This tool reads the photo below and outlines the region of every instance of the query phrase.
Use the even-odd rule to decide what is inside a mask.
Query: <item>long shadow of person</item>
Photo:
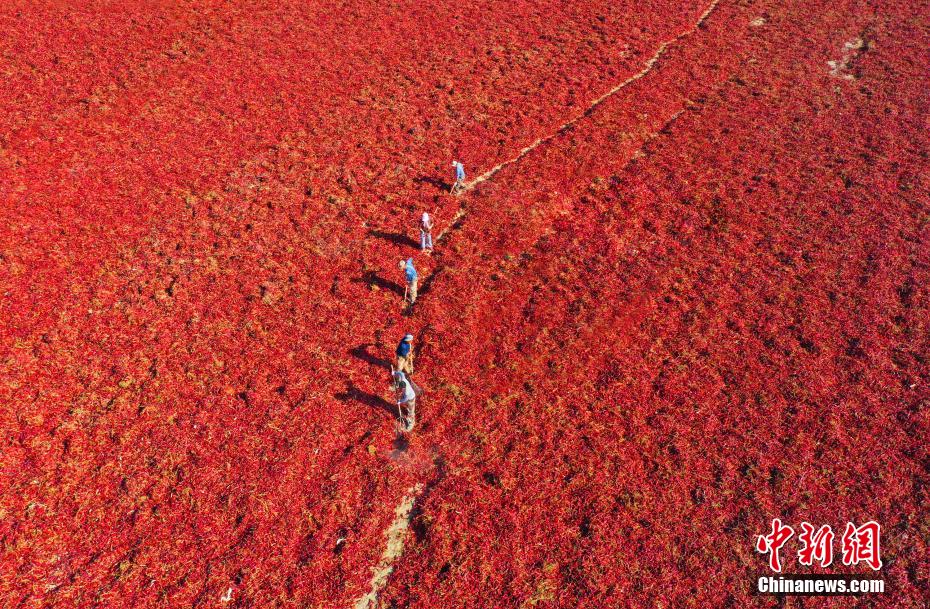
[[[338,393],[333,397],[342,402],[355,401],[374,409],[384,411],[396,418],[397,412],[397,407],[380,396],[366,392],[360,389],[353,384],[349,382],[345,392]]]
[[[423,175],[414,179],[415,183],[420,184],[429,184],[447,193],[451,188],[452,184],[443,180],[431,176]]]
[[[349,350],[350,355],[358,359],[377,367],[388,369],[390,368],[391,364],[390,360],[378,357],[370,353],[369,352],[369,348],[375,346],[373,343],[366,343]]]
[[[374,271],[368,271],[359,278],[353,279],[352,282],[357,283],[363,283],[371,286],[373,285],[383,289],[391,291],[400,296],[404,296],[404,288],[400,285],[394,282],[385,279],[381,277]]]
[[[420,244],[408,235],[401,233],[396,233],[370,229],[367,234],[374,237],[386,240],[399,246],[406,246],[419,249]]]
[[[438,274],[445,270],[445,267],[438,267],[423,280],[418,291],[418,297],[424,295],[429,292],[432,285]]]

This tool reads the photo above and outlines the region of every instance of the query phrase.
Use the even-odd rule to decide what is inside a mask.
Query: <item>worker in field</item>
[[[433,242],[431,233],[432,229],[432,220],[430,216],[427,212],[424,212],[421,217],[420,232],[420,238],[421,250],[427,253],[432,253],[433,249]]]
[[[408,258],[406,261],[402,260],[399,263],[400,269],[404,272],[406,280],[405,298],[405,302],[409,302],[412,306],[415,302],[417,297],[418,279],[417,271],[414,266],[412,258]]]
[[[412,347],[413,338],[413,334],[406,334],[399,343],[396,349],[396,370],[409,374],[414,373],[414,355]]]
[[[415,422],[415,409],[417,396],[421,394],[422,390],[411,381],[404,372],[398,370],[393,373],[393,379],[396,392],[398,411],[401,427],[404,432],[409,432],[413,429]]]
[[[453,160],[452,165],[455,172],[455,180],[450,191],[451,194],[456,194],[465,189],[465,184],[466,176],[463,164],[457,160]]]

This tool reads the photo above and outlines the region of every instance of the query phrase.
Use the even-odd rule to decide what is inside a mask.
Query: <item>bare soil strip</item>
[[[411,512],[417,498],[423,490],[423,484],[417,484],[410,488],[395,509],[395,518],[386,532],[387,543],[381,559],[375,568],[370,583],[370,591],[358,599],[354,605],[354,609],[374,609],[377,605],[378,595],[386,584],[389,577],[393,570],[393,563],[403,554],[405,537],[410,524]]]
[[[621,82],[593,101],[583,112],[561,125],[552,134],[537,139],[529,145],[525,147],[514,157],[498,164],[466,184],[465,191],[469,190],[492,177],[502,169],[520,160],[539,146],[551,140],[573,126],[580,120],[589,114],[605,101],[626,87],[647,75],[654,67],[670,46],[695,33],[717,7],[719,0],[712,0],[693,26],[670,39],[661,43],[654,54],[646,61],[642,70]]]

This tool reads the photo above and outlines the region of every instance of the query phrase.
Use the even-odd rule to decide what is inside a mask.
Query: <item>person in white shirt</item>
[[[432,220],[430,216],[427,212],[423,212],[421,219],[420,232],[420,240],[421,250],[430,253],[433,251],[433,242],[431,233],[432,227]]]
[[[415,421],[415,409],[417,394],[414,384],[407,377],[402,371],[395,371],[393,375],[394,377],[394,384],[397,391],[397,402],[400,421],[403,431],[408,432],[413,429]]]

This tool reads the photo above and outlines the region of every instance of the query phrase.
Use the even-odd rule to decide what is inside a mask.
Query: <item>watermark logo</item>
[[[790,539],[796,537],[797,553],[797,563],[803,566],[827,568],[834,563],[834,543],[837,537],[830,525],[816,526],[806,521],[799,524],[800,532],[775,517],[772,521],[770,533],[757,536],[755,547],[760,554],[767,555],[769,570],[781,574],[787,555],[786,547]],[[824,595],[856,594],[884,592],[884,580],[864,578],[860,575],[838,574],[788,574],[778,577],[762,576],[757,579],[756,592],[768,594]],[[881,570],[881,527],[876,521],[870,521],[860,526],[848,521],[840,540],[841,563],[850,568],[863,564],[875,571]]]
[[[842,561],[845,566],[855,566],[863,562],[876,571],[881,569],[880,544],[881,526],[872,520],[858,527],[851,522],[847,523],[841,542]],[[833,561],[833,546],[835,536],[830,525],[824,525],[817,529],[808,522],[801,522],[798,540],[801,546],[797,553],[799,564],[806,566],[812,566],[816,560],[822,567],[828,567]],[[756,551],[769,555],[769,566],[772,571],[780,573],[782,569],[780,551],[795,534],[795,530],[790,526],[784,524],[777,518],[772,521],[771,533],[757,536]]]

